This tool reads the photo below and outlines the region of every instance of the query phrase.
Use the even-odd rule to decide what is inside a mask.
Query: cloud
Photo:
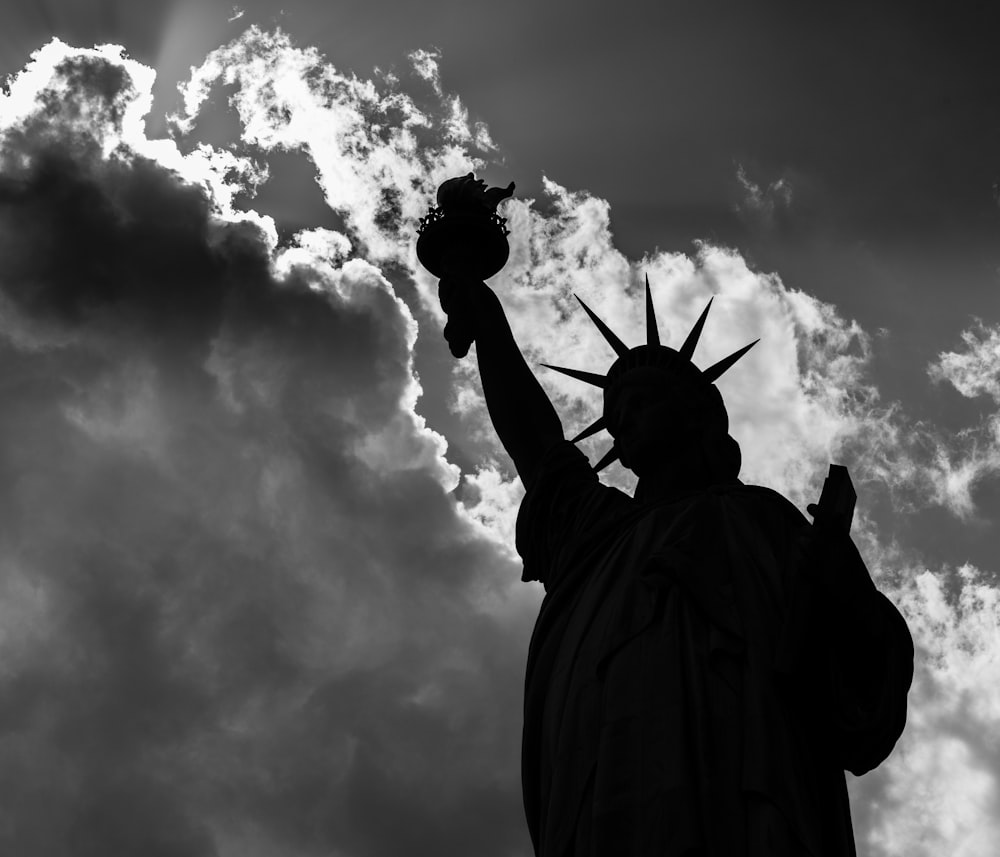
[[[793,185],[787,177],[780,178],[763,187],[751,180],[742,164],[737,164],[737,180],[743,192],[743,197],[734,207],[735,211],[744,218],[755,221],[765,226],[772,226],[777,212],[790,208],[793,198]]]
[[[928,368],[928,375],[935,383],[948,382],[963,396],[971,398],[986,394],[1000,404],[1000,329],[988,327],[981,319],[975,319],[975,327],[962,332],[961,337],[966,350],[962,352],[943,352]]]
[[[342,216],[362,255],[374,264],[395,264],[416,269],[412,231],[442,180],[478,167],[481,163],[468,148],[491,149],[493,144],[484,128],[469,126],[468,113],[459,99],[442,95],[435,52],[417,51],[409,55],[417,77],[432,85],[431,97],[419,105],[416,98],[399,89],[397,77],[387,74],[378,82],[339,72],[316,49],[296,47],[282,31],[266,33],[253,26],[236,40],[210,53],[181,88],[185,110],[171,119],[178,132],[190,132],[213,87],[231,86],[230,104],[237,110],[242,128],[242,142],[262,152],[297,151],[311,159],[328,205]]]
[[[440,68],[439,61],[441,56],[439,51],[434,50],[418,49],[408,55],[415,73],[420,77],[431,84],[437,94],[443,97],[443,92],[440,80]]]
[[[503,300],[516,337],[531,364],[550,363],[604,373],[615,356],[573,298],[577,294],[631,346],[645,340],[644,278],[649,275],[663,342],[678,346],[712,297],[712,308],[693,360],[703,369],[759,337],[760,342],[718,381],[730,414],[731,432],[743,447],[743,479],[774,487],[802,508],[817,497],[830,462],[848,464],[856,482],[888,497],[899,514],[938,505],[962,520],[978,520],[972,493],[978,483],[1000,469],[1000,414],[955,433],[910,417],[901,403],[884,401],[872,374],[872,337],[856,321],[843,318],[835,306],[784,284],[779,275],[753,270],[737,251],[702,241],[694,255],[665,251],[630,261],[615,247],[608,203],[584,192],[573,192],[546,178],[543,205],[536,208],[534,200],[512,200],[506,209],[512,249],[510,263],[493,282]],[[601,391],[541,368],[537,374],[555,402],[570,436],[588,424],[601,412]],[[489,436],[488,419],[473,362],[460,365],[456,407]],[[991,377],[985,355],[996,344],[986,338],[972,357],[943,356],[950,366],[975,360],[984,366],[977,378]],[[582,444],[594,462],[610,444],[606,433]],[[607,477],[628,490],[635,482],[618,466]]]
[[[872,857],[890,857],[901,854],[929,857],[944,852],[974,857],[992,854],[1000,831],[997,808],[1000,755],[994,738],[1000,711],[997,639],[1000,622],[1000,593],[990,575],[968,564],[931,570],[895,545],[877,551],[877,561],[902,569],[891,595],[907,619],[916,646],[915,673],[907,727],[888,763],[873,774],[851,782],[852,804],[860,813],[860,843]]]
[[[638,345],[645,338],[644,278],[648,275],[659,321],[661,341],[678,347],[711,298],[715,300],[693,360],[703,369],[759,337],[761,341],[718,382],[730,413],[732,432],[744,448],[744,477],[775,487],[804,504],[821,480],[825,466],[863,426],[877,423],[886,412],[869,377],[870,338],[856,322],[843,320],[833,306],[784,285],[778,276],[753,271],[736,251],[703,242],[695,255],[665,252],[630,261],[614,246],[608,203],[583,192],[572,192],[546,178],[544,207],[536,208],[533,200],[511,200],[506,210],[511,236],[511,260],[495,281],[518,341],[532,365],[547,362],[603,373],[615,357],[573,297],[576,293],[630,345]],[[601,412],[601,391],[541,368],[537,374],[552,397],[570,435],[587,425]],[[474,425],[488,421],[473,362],[460,365],[459,407]],[[609,438],[604,434],[582,444],[593,461],[608,447]],[[632,486],[631,476],[616,466],[608,477],[624,487]]]
[[[271,221],[231,205],[267,171],[247,159],[196,146],[185,156],[172,141],[146,141],[142,119],[153,75],[114,47],[82,52],[53,41],[4,96],[0,183],[0,414],[5,534],[0,540],[2,756],[0,852],[25,854],[286,855],[523,852],[516,719],[495,712],[517,710],[530,610],[512,618],[506,588],[519,571],[449,497],[459,473],[444,457],[446,444],[414,410],[421,391],[412,370],[416,320],[379,266],[351,250],[378,228],[375,213],[358,205],[359,235],[312,229],[279,249]],[[356,80],[344,92],[364,105],[382,104],[370,86]],[[345,195],[376,179],[344,169]],[[378,161],[381,151],[376,134],[366,156]]]
[[[979,521],[972,494],[974,488],[1000,471],[1000,412],[994,411],[985,415],[979,424],[960,430],[950,442],[935,443],[932,486],[933,495],[963,518]],[[965,350],[942,352],[927,368],[928,377],[937,385],[947,383],[965,398],[988,396],[995,405],[1000,403],[1000,329],[987,325],[980,319],[975,319],[975,326],[960,333]]]

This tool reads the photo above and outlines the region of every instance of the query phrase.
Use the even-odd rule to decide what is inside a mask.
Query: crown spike
[[[647,274],[645,278],[646,316],[647,345],[652,346],[659,346],[660,342],[650,288]]]
[[[613,445],[597,464],[593,467],[593,472],[598,473],[619,458],[619,453],[617,446]]]
[[[570,442],[575,443],[593,435],[606,428],[606,422],[603,416],[597,420],[574,437]]]
[[[690,361],[701,334],[705,322],[715,296],[713,296],[692,328],[679,351],[680,358]]]
[[[606,377],[598,374],[570,368],[565,368],[543,363],[541,365],[568,376],[603,389],[606,385]]]
[[[739,350],[724,358],[712,366],[702,372],[703,378],[710,383],[714,382],[718,378],[725,372],[760,340],[757,339]]]
[[[614,350],[619,357],[623,356],[628,353],[629,349],[617,336],[578,296],[573,294],[601,333]]]

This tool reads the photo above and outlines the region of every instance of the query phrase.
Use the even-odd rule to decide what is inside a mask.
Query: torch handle
[[[475,338],[468,321],[463,319],[449,318],[443,332],[452,355],[457,358],[464,358],[468,353]]]
[[[467,277],[450,273],[439,281],[439,299],[448,319],[443,332],[452,355],[457,358],[464,358],[468,353],[476,337],[472,319],[471,292],[474,287]]]

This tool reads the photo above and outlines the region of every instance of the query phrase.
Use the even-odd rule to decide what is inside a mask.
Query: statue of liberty
[[[425,240],[420,259],[441,278],[440,297],[449,321],[444,334],[458,357],[474,342],[489,416],[527,491],[517,519],[516,546],[524,562],[524,581],[540,581],[546,590],[527,654],[522,751],[522,786],[526,818],[537,857],[845,857],[856,854],[844,771],[862,775],[886,759],[904,728],[914,652],[907,626],[893,604],[877,590],[849,533],[851,508],[834,514],[823,500],[809,507],[813,524],[776,491],[740,481],[740,447],[729,434],[727,410],[715,383],[755,342],[702,371],[691,362],[712,301],[677,350],[661,343],[646,279],[646,344],[630,348],[580,301],[617,357],[605,375],[549,366],[604,391],[603,415],[572,441],[566,441],[558,415],[521,355],[497,295],[482,281],[504,264],[506,253],[494,236],[480,242],[459,207],[452,205],[454,253],[432,257]],[[633,497],[599,482],[598,472],[616,458],[639,477]],[[604,429],[614,441],[608,454],[593,468],[573,443]],[[443,185],[438,201],[478,199],[486,189],[470,175]],[[490,211],[514,186],[488,196]],[[444,206],[423,227],[439,226]]]

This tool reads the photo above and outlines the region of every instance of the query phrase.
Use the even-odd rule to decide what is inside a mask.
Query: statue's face
[[[622,463],[640,477],[662,470],[673,462],[689,454],[692,437],[688,416],[682,403],[677,395],[672,395],[663,372],[652,367],[632,370],[620,382],[605,412],[609,430],[616,442]]]

